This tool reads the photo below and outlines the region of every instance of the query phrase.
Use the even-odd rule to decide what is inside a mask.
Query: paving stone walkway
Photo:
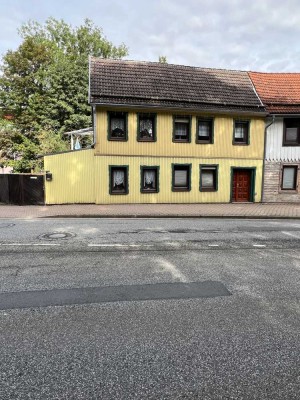
[[[161,217],[165,218],[170,217],[194,217],[192,218],[207,217],[248,218],[300,218],[300,203],[271,203],[273,204],[252,203],[243,204],[239,203],[229,204],[138,204],[106,205],[84,204],[58,205],[30,206],[0,205],[0,218],[12,218],[31,219],[53,217],[96,217],[100,218],[107,217],[137,217],[150,218]]]

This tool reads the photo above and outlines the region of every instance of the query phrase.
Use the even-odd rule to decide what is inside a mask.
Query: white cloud
[[[103,28],[105,36],[117,45],[123,42],[129,47],[129,59],[157,61],[159,55],[167,55],[168,62],[207,67],[225,68],[232,69],[278,71],[300,71],[299,45],[300,23],[300,2],[296,0],[253,0],[248,2],[244,0],[151,0],[126,0],[91,0],[87,3],[77,0],[52,1],[44,0],[0,0],[1,9],[6,11],[0,16],[0,54],[12,47],[16,48],[20,40],[17,35],[17,27],[30,18],[43,22],[50,15],[76,25],[80,24],[88,16],[95,24]]]

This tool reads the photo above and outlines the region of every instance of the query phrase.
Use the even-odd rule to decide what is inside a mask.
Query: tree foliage
[[[80,26],[75,28],[63,21],[50,18],[43,25],[34,21],[30,21],[22,26],[19,32],[22,38],[22,43],[16,51],[7,51],[2,60],[0,80],[0,106],[5,110],[13,114],[15,127],[21,135],[23,141],[21,153],[32,161],[31,165],[36,165],[32,151],[26,152],[27,147],[39,152],[57,151],[66,147],[63,142],[62,134],[67,131],[79,129],[91,126],[91,110],[88,104],[88,59],[89,55],[107,58],[123,58],[128,51],[125,45],[115,46],[103,36],[103,32],[88,19]]]

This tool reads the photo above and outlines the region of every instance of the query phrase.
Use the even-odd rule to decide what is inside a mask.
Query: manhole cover
[[[13,223],[0,223],[0,229],[3,228],[7,228],[15,226],[15,224]]]
[[[44,234],[38,237],[41,239],[51,240],[66,239],[72,238],[76,236],[74,233],[58,232],[54,232],[52,233]]]

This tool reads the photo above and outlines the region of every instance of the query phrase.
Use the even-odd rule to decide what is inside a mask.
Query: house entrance
[[[254,169],[250,168],[246,169],[233,168],[232,185],[232,202],[253,202],[254,176]]]

